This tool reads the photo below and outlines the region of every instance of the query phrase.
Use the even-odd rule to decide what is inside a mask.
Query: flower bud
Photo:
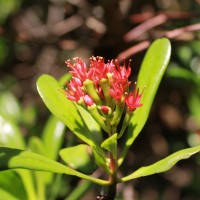
[[[101,109],[104,114],[110,114],[111,110],[111,108],[107,106],[101,106]]]
[[[89,95],[86,95],[82,98],[84,99],[84,103],[88,106],[92,106],[94,103],[92,99]]]

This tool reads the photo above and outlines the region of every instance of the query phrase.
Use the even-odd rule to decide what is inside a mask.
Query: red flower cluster
[[[70,83],[67,83],[67,87],[66,91],[68,99],[79,103],[83,103],[88,106],[92,106],[94,103],[98,106],[102,106],[101,110],[105,113],[109,113],[108,112],[107,106],[115,110],[115,104],[118,102],[125,102],[129,111],[133,111],[142,105],[140,102],[142,94],[139,93],[139,89],[137,89],[135,84],[134,91],[129,93],[129,86],[131,82],[127,81],[131,73],[131,69],[130,66],[126,67],[125,64],[122,66],[120,66],[117,60],[107,61],[109,62],[105,63],[103,57],[94,57],[94,56],[90,58],[90,66],[88,66],[79,58],[74,58],[74,63],[72,64],[70,60],[66,61],[67,66],[73,70],[69,72],[73,75]]]

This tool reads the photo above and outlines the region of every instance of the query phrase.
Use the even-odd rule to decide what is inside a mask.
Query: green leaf
[[[106,181],[89,176],[72,169],[62,164],[48,158],[32,152],[15,149],[8,148],[4,147],[0,147],[0,170],[14,169],[18,169],[19,168],[33,170],[39,171],[54,172],[52,173],[66,174],[76,176],[90,181],[97,184],[104,185],[108,185],[109,183],[110,182]]]
[[[30,150],[36,153],[46,156],[46,153],[44,145],[41,140],[41,139],[35,136],[32,136],[29,141],[29,142],[28,146]]]
[[[192,72],[187,69],[186,69],[179,67],[173,65],[175,64],[171,64],[167,71],[166,70],[166,75],[171,78],[181,78],[185,80],[193,82],[197,86],[199,86],[200,84],[200,77],[196,74]]]
[[[25,142],[19,129],[15,123],[10,119],[9,118],[2,115],[0,115],[0,146],[4,146],[14,148],[25,149]]]
[[[86,174],[90,174],[94,172],[96,170],[97,166],[95,165],[92,153],[92,150],[90,146],[83,144],[81,144],[76,146],[70,147],[63,149],[59,152],[62,159],[66,164],[72,168],[77,170]]]
[[[161,39],[159,39],[154,42],[153,43],[148,50],[142,63],[139,73],[138,78],[137,85],[142,91],[144,87],[146,87],[144,92],[142,96],[142,102],[143,106],[135,111],[133,116],[130,121],[130,123],[128,129],[128,133],[123,135],[127,135],[124,139],[124,145],[121,156],[118,161],[119,166],[123,161],[130,147],[142,129],[146,122],[149,115],[152,104],[159,85],[165,71],[170,58],[171,50],[171,46],[169,40],[165,38]]]
[[[58,153],[62,145],[64,137],[65,129],[66,129],[64,124],[54,116],[50,116],[45,126],[44,130],[42,134],[42,140],[44,144],[44,147],[46,152],[46,156],[54,160],[56,160],[58,157]]]
[[[21,108],[19,104],[17,99],[16,98],[12,93],[8,91],[0,90],[0,113],[1,113],[5,116],[10,118],[11,119],[16,122],[19,122],[21,119]]]
[[[67,99],[65,94],[61,91],[61,88],[57,81],[52,77],[48,75],[42,75],[37,81],[37,88],[40,95],[42,99],[50,111],[68,127],[69,127],[69,129],[75,133],[77,137],[78,137],[88,144],[92,146],[93,146],[93,142],[91,139],[91,134],[87,128],[78,111],[76,107],[73,102]]]
[[[112,153],[112,154],[115,160],[117,157],[117,133],[116,133],[114,134],[110,137],[105,140],[104,141],[101,145],[101,147]]]
[[[94,134],[88,129],[79,112],[77,108],[73,102],[67,99],[65,95],[61,91],[61,87],[56,80],[52,77],[48,75],[42,75],[37,81],[37,87],[40,95],[46,105],[50,111],[68,127],[74,134],[92,147],[93,147],[93,151],[95,151],[95,159],[100,162],[96,162],[108,172],[108,168],[106,164],[104,152],[101,149],[98,140],[99,140],[98,136],[97,139]],[[95,124],[92,121],[93,125]]]
[[[101,143],[103,139],[102,134],[102,133],[101,129],[99,125],[94,119],[89,112],[82,107],[78,105],[77,106],[77,107],[87,127],[90,131],[92,134],[93,141],[98,143],[99,144]]]
[[[30,200],[34,200],[37,199],[37,195],[35,190],[34,179],[32,172],[28,170],[24,169],[15,169],[15,170],[19,175],[22,181],[26,191],[28,198],[26,199]],[[0,160],[1,162],[1,158]]]
[[[65,130],[66,130],[64,123],[57,119],[55,116],[51,115],[47,121],[45,125],[45,127],[42,133],[42,141],[44,146],[45,152],[46,153],[42,155],[46,155],[49,158],[55,160],[57,160],[59,155],[59,150],[60,150],[63,143]],[[53,177],[54,179],[54,174],[50,173],[46,173],[46,176],[45,174],[47,184],[51,184]]]
[[[12,195],[12,194],[1,188],[0,189],[0,195],[1,199],[8,200],[19,200],[19,199]]]
[[[119,182],[123,182],[127,181],[141,177],[151,175],[157,173],[161,173],[166,171],[170,169],[179,161],[183,159],[186,159],[200,151],[200,146],[196,146],[196,147],[184,149],[174,153],[171,155],[151,165],[143,167],[140,168],[131,174],[127,176],[120,179],[119,178]]]
[[[0,188],[6,191],[11,194],[11,195],[17,199],[24,200],[28,199],[22,183],[18,174],[12,170],[9,171],[4,171],[0,172]],[[13,188],[13,184],[14,182],[14,186]],[[2,197],[1,198],[2,200]]]

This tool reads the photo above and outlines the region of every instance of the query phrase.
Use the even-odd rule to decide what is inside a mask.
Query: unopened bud
[[[101,106],[101,109],[104,114],[109,114],[109,113],[111,110],[112,109],[107,106]]]
[[[84,103],[88,106],[92,106],[94,103],[92,99],[89,95],[86,95],[82,98],[84,99]]]

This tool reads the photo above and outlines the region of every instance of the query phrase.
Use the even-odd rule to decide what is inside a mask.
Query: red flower
[[[105,98],[110,94],[115,101],[120,101],[124,98],[129,111],[133,111],[142,105],[140,102],[143,92],[139,95],[139,89],[135,87],[133,92],[128,95],[128,89],[130,82],[128,81],[131,71],[130,64],[127,68],[125,65],[120,66],[117,60],[113,61],[104,62],[104,58],[100,57],[94,57],[94,56],[90,58],[90,63],[89,67],[78,57],[74,58],[74,64],[72,64],[70,60],[66,61],[67,66],[72,69],[71,73],[73,77],[69,83],[67,83],[67,87],[66,91],[68,99],[78,102],[82,98],[86,106],[91,106],[95,103],[99,105],[104,105],[105,102],[109,103],[109,100],[106,101]],[[102,112],[106,113],[109,112],[106,106],[110,106],[111,105],[102,106]],[[86,85],[86,80],[89,79],[91,84],[91,82],[94,82],[90,85]],[[104,80],[101,79],[108,79]]]
[[[124,94],[124,89],[122,85],[117,83],[118,82],[113,82],[112,84],[112,88],[110,88],[110,91],[109,89],[111,95],[114,99],[118,101],[121,100],[121,99]]]
[[[78,78],[74,77],[73,77],[70,82],[71,83],[66,83],[67,87],[66,89],[67,97],[70,100],[78,102],[80,99],[80,98],[84,96],[84,92],[82,90],[82,84],[80,80]]]
[[[121,84],[122,84],[124,88],[128,83],[129,86],[130,82],[128,82],[128,79],[131,73],[131,69],[129,65],[127,69],[124,63],[124,66],[120,66],[117,59],[116,61],[115,59],[115,63],[116,67],[114,71],[113,70],[113,75],[114,81],[116,81]]]
[[[140,102],[143,92],[140,94],[139,93],[139,88],[135,88],[137,87],[135,85],[134,91],[130,93],[129,94],[125,99],[125,102],[129,110],[129,111],[133,111],[137,108],[142,106],[142,104]]]
[[[105,64],[104,59],[103,57],[94,57],[94,56],[90,58],[90,68],[93,69],[94,74],[93,75],[93,79],[96,85],[97,84],[98,84],[101,79],[103,78],[107,78],[107,74],[112,72],[115,66],[114,65],[112,62],[107,62],[109,63]]]
[[[88,68],[88,66],[79,58],[77,57],[73,59],[74,61],[74,65],[73,63],[72,65],[70,60],[68,60],[64,63],[66,63],[68,67],[69,67],[74,71],[70,71],[70,73],[74,76],[72,77],[77,77],[82,82],[83,82],[87,79],[92,79],[93,75],[93,70]]]

